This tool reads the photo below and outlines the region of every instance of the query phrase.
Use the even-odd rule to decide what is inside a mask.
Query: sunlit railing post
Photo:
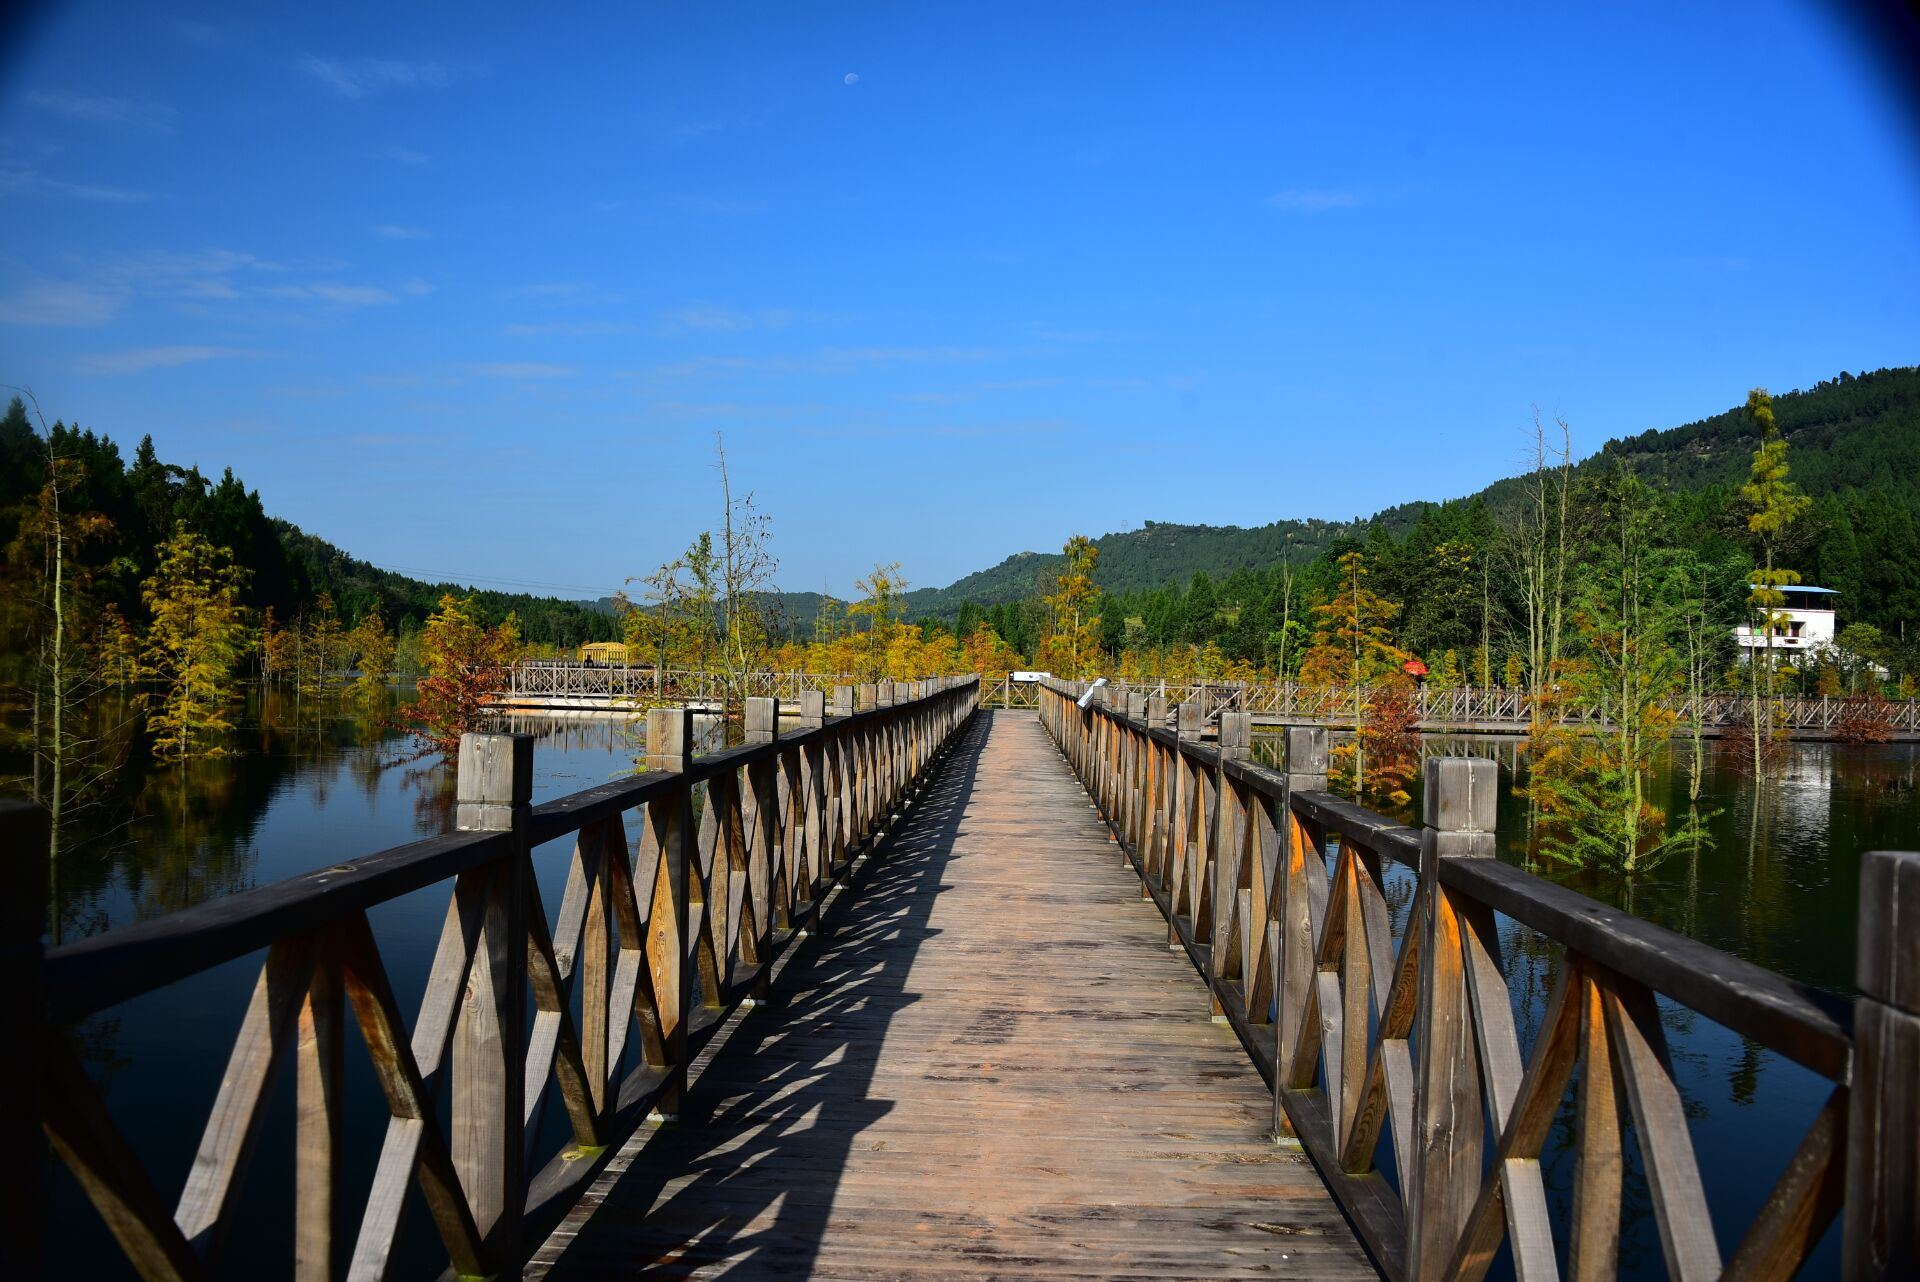
[[[779,762],[775,759],[749,764],[739,772],[745,778],[742,792],[742,828],[747,840],[744,850],[729,842],[732,856],[745,862],[730,869],[730,875],[746,877],[745,904],[751,915],[740,934],[741,959],[759,968],[749,1000],[760,1001],[767,995],[770,976],[768,965],[771,951],[779,841],[778,784]],[[748,745],[774,743],[779,733],[780,701],[777,696],[749,696],[743,708],[744,739]]]
[[[0,1056],[0,1094],[7,1104],[0,1112],[0,1185],[9,1190],[0,1200],[0,1276],[20,1278],[40,1277],[45,1223],[44,1189],[45,1143],[42,1135],[41,1105],[45,1082],[43,973],[50,841],[49,812],[37,803],[0,799],[0,1026],[12,1030],[6,1054]]]
[[[1252,715],[1244,711],[1223,711],[1220,715],[1214,789],[1216,800],[1213,829],[1209,842],[1211,890],[1210,974],[1216,981],[1240,974],[1239,925],[1241,881],[1245,878],[1242,859],[1247,828],[1247,792],[1229,776],[1229,763],[1251,758]],[[1215,1016],[1224,1014],[1216,987],[1212,1002]]]
[[[1854,1281],[1920,1277],[1920,852],[1870,852],[1861,865],[1854,1035],[1843,1232],[1843,1271]]]
[[[1419,1280],[1442,1278],[1471,1214],[1481,1180],[1485,1121],[1467,975],[1469,909],[1440,883],[1440,861],[1455,858],[1493,858],[1497,853],[1496,815],[1500,776],[1499,763],[1482,757],[1429,758],[1424,764],[1422,841],[1419,877],[1425,893],[1414,928],[1420,931],[1415,1122],[1415,1145],[1408,1200],[1408,1277]]]
[[[1124,824],[1124,836],[1144,869],[1145,814],[1148,759],[1152,744],[1144,732],[1148,696],[1140,690],[1130,690],[1127,696],[1125,741],[1128,753],[1127,778],[1127,812]]]
[[[518,1261],[525,1186],[523,1143],[527,924],[527,879],[531,876],[529,836],[534,740],[532,735],[466,734],[461,736],[456,781],[456,829],[463,831],[506,831],[514,834],[511,854],[497,864],[487,885],[479,935],[453,1045],[452,1158],[478,1227],[496,1260]]]
[[[648,968],[654,988],[664,1054],[671,1076],[653,1112],[661,1118],[677,1118],[686,1087],[688,1033],[687,1022],[693,1003],[693,942],[690,937],[689,857],[694,835],[691,786],[683,783],[665,797],[648,803],[649,839],[659,850],[647,943]],[[684,772],[693,755],[694,715],[690,707],[655,708],[648,711],[646,768],[650,771]]]
[[[1284,772],[1286,787],[1276,806],[1277,846],[1274,898],[1278,907],[1268,928],[1271,983],[1278,1009],[1275,1023],[1274,1132],[1285,1133],[1288,1123],[1281,1094],[1290,1084],[1287,1076],[1302,1037],[1308,989],[1316,982],[1315,919],[1324,908],[1328,880],[1321,839],[1308,829],[1294,810],[1293,799],[1299,793],[1324,791],[1328,787],[1329,731],[1323,727],[1291,727],[1286,734]]]

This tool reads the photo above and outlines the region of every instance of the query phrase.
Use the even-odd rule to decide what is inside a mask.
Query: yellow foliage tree
[[[851,670],[868,680],[877,680],[890,675],[896,637],[903,628],[904,594],[908,584],[897,561],[886,565],[876,564],[870,573],[857,581],[855,586],[864,596],[847,608],[850,619],[863,619],[867,621],[857,662]]]
[[[383,694],[391,677],[396,653],[396,643],[377,610],[369,610],[342,639],[350,659],[350,666],[358,673],[351,689],[352,696],[363,705],[372,703]]]
[[[1050,670],[1067,680],[1079,680],[1089,675],[1100,660],[1098,594],[1092,579],[1098,560],[1098,549],[1087,536],[1075,534],[1062,549],[1067,560],[1056,580],[1056,592],[1043,599],[1050,613],[1051,633],[1042,643],[1042,660]]]
[[[250,639],[239,597],[246,573],[233,564],[231,553],[190,530],[179,528],[160,548],[157,568],[142,586],[142,596],[151,617],[142,658],[142,676],[160,687],[143,695],[157,755],[177,759],[225,754],[219,738],[232,729],[225,712],[238,692],[237,667],[249,648]]]
[[[1391,625],[1403,607],[1376,594],[1366,583],[1368,572],[1361,552],[1350,552],[1339,560],[1341,588],[1332,600],[1313,607],[1317,627],[1299,673],[1303,684],[1323,686],[1344,684],[1356,687],[1403,678],[1402,666],[1412,657],[1395,644]]]

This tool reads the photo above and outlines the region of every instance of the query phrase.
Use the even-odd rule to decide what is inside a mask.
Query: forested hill
[[[1289,558],[1304,565],[1337,539],[1366,533],[1369,521],[1284,520],[1258,527],[1189,525],[1149,521],[1139,530],[1105,534],[1094,541],[1100,552],[1096,581],[1104,591],[1125,592],[1185,582],[1198,570],[1221,577],[1240,568],[1261,568]],[[1059,553],[1021,552],[991,568],[971,574],[946,587],[910,591],[906,596],[911,617],[950,616],[967,600],[989,605],[1021,600],[1034,595],[1037,587],[1050,592],[1063,559]],[[1408,509],[1404,522],[1388,525],[1397,535],[1418,518],[1417,509]]]
[[[1895,505],[1920,516],[1920,368],[1906,367],[1856,375],[1843,373],[1810,389],[1776,396],[1774,414],[1789,444],[1792,479],[1812,498]],[[1148,522],[1143,529],[1100,536],[1096,583],[1104,590],[1115,593],[1186,584],[1197,571],[1222,579],[1236,570],[1264,568],[1288,559],[1303,566],[1338,538],[1364,538],[1377,527],[1398,538],[1417,523],[1427,503],[1400,504],[1354,522],[1284,520],[1253,528]],[[1647,480],[1690,492],[1736,485],[1745,478],[1758,437],[1745,412],[1737,406],[1708,419],[1609,442],[1578,465],[1587,474],[1624,464]],[[946,587],[911,591],[906,598],[913,617],[953,616],[964,600],[990,605],[1026,599],[1041,584],[1049,590],[1062,560],[1058,553],[1022,552]],[[1519,501],[1521,481],[1508,477],[1467,498],[1484,500],[1497,514]]]
[[[158,460],[151,438],[143,439],[128,462],[110,437],[57,422],[50,428],[54,455],[67,462],[60,507],[81,522],[74,572],[94,596],[129,620],[142,617],[141,583],[154,571],[159,545],[181,524],[229,551],[246,574],[243,603],[285,622],[306,611],[323,592],[331,596],[344,619],[355,620],[377,608],[388,627],[403,633],[415,630],[445,594],[476,597],[487,623],[517,612],[527,641],[564,647],[618,635],[618,624],[604,603],[571,601],[469,588],[451,583],[430,584],[374,566],[283,520],[268,517],[257,491],[247,489],[229,468],[215,481],[198,470]],[[0,420],[0,549],[14,545],[45,478],[47,442],[37,435],[18,397]],[[33,562],[22,545],[5,570],[15,573]]]

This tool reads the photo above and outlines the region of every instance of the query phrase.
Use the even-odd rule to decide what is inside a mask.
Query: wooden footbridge
[[[82,1188],[137,1277],[379,1278],[400,1271],[403,1211],[431,1224],[435,1269],[470,1277],[1437,1278],[1615,1276],[1626,1184],[1643,1178],[1668,1275],[1684,1279],[1793,1277],[1836,1220],[1847,1277],[1913,1277],[1920,1259],[1920,855],[1869,854],[1863,869],[1859,997],[1835,1001],[1493,859],[1496,764],[1466,757],[1428,762],[1425,825],[1408,829],[1328,794],[1324,730],[1292,731],[1283,771],[1250,762],[1248,714],[1229,711],[1209,740],[1198,701],[1175,709],[1137,692],[1113,707],[1054,682],[1035,712],[983,710],[973,678],[804,692],[790,732],[771,697],[748,703],[743,747],[693,757],[689,711],[650,711],[645,772],[535,807],[530,738],[469,735],[459,757],[457,830],[47,951],[39,934],[45,815],[25,804],[2,807],[7,1024],[0,1277],[62,1276],[41,1203],[50,1163]],[[259,976],[230,1048],[207,1048],[209,1113],[195,1153],[138,1153],[74,1045],[76,1021],[250,957]],[[1824,1107],[1782,1123],[1804,1134],[1764,1201],[1734,1214],[1713,1207],[1665,1040],[1675,1014],[1712,1021],[1832,1082]],[[272,1148],[292,1167],[292,1217],[275,1258],[224,1257],[254,1153]],[[376,931],[368,914],[405,896],[437,893],[445,909],[424,984],[398,989],[388,967],[420,944]],[[1502,958],[1517,931],[1544,940],[1555,961],[1537,1020]],[[371,1180],[347,1186],[342,1120],[350,1110],[385,1119]],[[1573,1153],[1572,1186],[1550,1185],[1541,1158],[1554,1145]],[[276,1133],[267,1108],[275,1077],[291,1076],[293,1109]],[[537,874],[562,861],[566,889],[549,909]],[[350,1019],[371,1075],[344,1073]]]

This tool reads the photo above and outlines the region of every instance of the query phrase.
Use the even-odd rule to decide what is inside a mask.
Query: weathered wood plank
[[[132,1265],[147,1282],[184,1282],[204,1276],[201,1264],[109,1114],[64,1035],[55,1029],[44,1031],[46,1079],[43,1120],[49,1143],[78,1181]]]
[[[290,1041],[316,960],[313,938],[303,935],[270,948],[235,1042],[174,1218],[195,1250],[211,1263],[217,1258],[238,1188],[259,1133],[264,1100],[283,1053]]]
[[[529,1277],[587,1278],[660,1270],[683,1276],[981,1277],[985,1276],[1376,1277],[1328,1192],[1297,1146],[1269,1140],[1267,1091],[1230,1030],[1207,1019],[1207,991],[1184,956],[1167,951],[1163,920],[1114,859],[1107,833],[1029,715],[984,718],[926,786],[880,859],[863,864],[831,909],[832,931],[795,954],[772,984],[772,1006],[747,1015],[698,1067],[682,1122],[627,1146],[530,1266]]]

